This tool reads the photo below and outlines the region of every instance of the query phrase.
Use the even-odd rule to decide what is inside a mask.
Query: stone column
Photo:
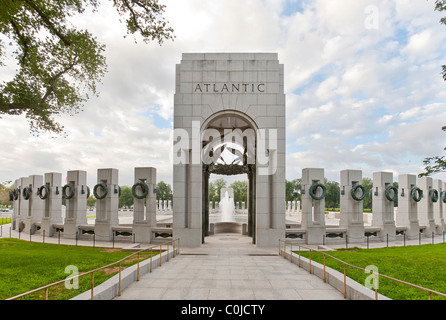
[[[108,168],[110,169],[98,169],[97,174],[97,183],[93,190],[97,199],[96,204],[96,211],[95,230],[96,240],[108,241],[112,240],[113,235],[112,231],[112,227],[119,225],[118,210],[119,194],[118,173],[118,169]]]
[[[26,189],[24,189],[29,187],[29,177],[21,177],[19,180],[19,187],[20,185],[19,194],[19,202],[20,202],[18,218],[16,223],[16,227],[18,231],[22,232],[25,228],[25,221],[27,217],[29,210],[29,197]],[[25,194],[24,195],[24,190],[25,190]]]
[[[67,171],[67,184],[63,186],[61,194],[66,200],[66,215],[64,225],[64,237],[70,239],[75,239],[78,231],[78,225],[87,225],[87,219],[86,215],[87,207],[86,203],[87,195],[87,172],[80,170]]]
[[[445,221],[446,211],[446,182],[443,182],[443,191],[440,197],[440,202],[441,200],[443,211],[443,218]],[[446,233],[446,226],[445,224],[444,226],[444,230]],[[446,222],[444,223],[446,224]]]
[[[419,231],[418,211],[417,206],[417,202],[416,200],[420,194],[416,189],[416,175],[407,174],[403,174],[398,176],[398,183],[400,191],[398,201],[398,213],[396,221],[396,225],[403,227],[407,227],[406,234],[409,240],[418,237]]]
[[[25,222],[24,231],[33,234],[35,233],[36,229],[35,223],[40,223],[42,218],[43,210],[43,202],[37,194],[37,190],[42,186],[43,182],[43,175],[30,175],[28,181],[29,183],[27,187],[29,191],[28,208],[28,212]]]
[[[134,208],[133,231],[135,242],[146,243],[150,243],[152,239],[152,228],[156,228],[156,194],[154,190],[156,187],[156,168],[150,167],[140,167],[135,169],[135,183],[132,189],[135,198],[134,201]]]
[[[393,173],[389,172],[373,172],[373,188],[372,192],[373,196],[372,205],[372,210],[373,214],[372,219],[372,226],[381,228],[380,236],[382,241],[386,240],[387,235],[389,235],[389,240],[395,240],[396,232],[396,227],[394,217],[394,201],[388,199],[396,199],[398,191],[393,186]]]
[[[434,180],[433,181],[433,189],[437,191],[437,195],[433,195],[435,201],[433,204],[433,213],[436,226],[436,234],[437,234],[441,235],[445,229],[444,213],[443,209],[442,192],[444,191],[443,184],[442,180],[436,179]]]
[[[44,180],[44,185],[40,189],[40,197],[43,198],[43,214],[41,226],[46,235],[53,236],[55,231],[52,224],[63,224],[62,217],[62,177],[61,173],[45,173]]]
[[[16,230],[16,226],[18,226],[18,222],[20,217],[20,201],[21,197],[20,192],[21,194],[21,188],[20,179],[16,179],[14,183],[13,198],[13,207],[12,226],[12,230]]]
[[[347,228],[348,243],[363,243],[364,241],[363,199],[366,194],[365,190],[362,186],[362,170],[341,170],[340,188],[341,192],[340,197],[340,227]]]
[[[433,231],[434,233],[436,228],[433,210],[433,206],[434,202],[432,200],[431,194],[431,190],[433,190],[433,179],[430,177],[422,177],[418,179],[418,185],[423,192],[423,196],[421,200],[418,205],[418,214],[420,226],[426,227],[425,230],[425,237],[431,237]]]
[[[307,244],[322,244],[325,237],[325,217],[324,213],[325,205],[325,200],[322,193],[322,187],[316,187],[317,184],[324,185],[324,169],[313,168],[311,169],[307,168],[302,170],[302,228],[306,230],[306,238]],[[311,196],[311,192],[313,192],[313,197]],[[314,211],[313,208],[313,200],[314,202]],[[318,199],[313,199],[314,197]]]

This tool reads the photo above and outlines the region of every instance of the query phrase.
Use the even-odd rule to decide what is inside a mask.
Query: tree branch
[[[45,94],[40,101],[41,104],[44,104],[48,98],[51,93],[54,92],[54,85],[59,78],[64,74],[73,68],[77,63],[78,56],[77,58],[77,55],[74,59],[74,61],[52,77],[49,82],[49,86],[47,89]]]
[[[20,43],[24,44],[21,46],[23,51],[23,55],[21,59],[21,65],[23,66],[25,63],[26,57],[27,59],[28,51],[29,47],[28,46],[29,41],[20,31],[16,23],[11,18],[10,22],[13,28],[14,32],[20,40],[18,42],[20,46]]]
[[[32,1],[28,0],[24,0],[24,2],[30,6],[41,18],[49,30],[59,37],[59,38],[65,45],[70,46],[71,42],[66,39],[65,35],[62,34],[57,28],[50,20],[48,16],[44,14],[42,10],[35,4]]]

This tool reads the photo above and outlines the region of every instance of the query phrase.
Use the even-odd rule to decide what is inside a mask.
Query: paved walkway
[[[251,244],[251,238],[234,234],[219,234],[206,238],[206,244],[196,249],[182,248],[180,254],[152,272],[142,276],[138,282],[134,282],[123,291],[120,297],[116,297],[115,300],[210,300],[245,300],[280,300],[343,299],[343,295],[320,279],[286,260],[278,256],[277,249],[260,249]]]

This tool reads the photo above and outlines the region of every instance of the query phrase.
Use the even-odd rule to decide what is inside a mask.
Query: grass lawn
[[[95,269],[117,261],[131,254],[117,249],[93,247],[87,247],[39,243],[9,238],[0,239],[0,299],[2,300],[66,278],[72,276],[72,272],[65,273],[65,268],[70,265],[77,266],[79,273]],[[62,284],[49,290],[49,300],[64,300],[69,299],[91,288],[91,275],[79,278],[79,289],[73,289],[69,290]],[[94,273],[95,287],[117,273],[118,266]],[[28,297],[27,299],[44,299],[45,291],[43,290]],[[123,262],[121,266],[126,267],[135,263],[135,259]],[[141,260],[150,256],[149,252],[140,253]]]
[[[446,244],[436,244],[434,245],[428,245],[384,248],[376,249],[363,249],[355,248],[343,249],[333,252],[326,253],[353,265],[364,268],[370,265],[375,265],[378,269],[378,273],[446,294]],[[394,300],[427,300],[429,296],[427,292],[394,282],[394,281],[379,277],[379,283],[378,292]],[[355,268],[347,267],[347,276],[364,285],[366,278],[371,275]],[[343,264],[330,258],[326,258],[326,265],[343,273]],[[312,251],[312,259],[323,264],[323,254]],[[446,299],[433,294],[431,299]],[[308,257],[308,252],[300,251],[303,256]]]

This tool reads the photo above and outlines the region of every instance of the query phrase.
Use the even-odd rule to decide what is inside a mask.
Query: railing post
[[[309,272],[311,275],[311,251],[312,251],[310,248],[309,253]]]
[[[169,260],[169,243],[168,242],[166,243],[167,247],[167,263]]]
[[[91,300],[94,300],[94,272],[92,272],[91,281]]]
[[[119,279],[118,292],[118,296],[121,296],[121,262],[119,262]]]
[[[347,295],[346,294],[346,265],[344,262],[344,297],[345,299]]]
[[[324,282],[326,282],[326,263],[325,259],[326,261],[325,256],[325,255],[323,252],[323,256],[324,270],[324,280],[323,278]]]
[[[150,274],[152,271],[152,257],[153,255],[152,250],[152,246],[150,249]]]
[[[43,238],[42,243],[45,243],[45,228],[43,231]]]
[[[139,266],[139,252],[138,250],[137,257],[137,281],[139,281],[140,272],[139,269],[140,271]]]
[[[49,300],[48,295],[48,287],[46,287],[45,290],[45,300]]]
[[[299,255],[298,266],[300,267],[301,256],[300,245],[299,247]]]
[[[159,257],[160,265],[159,263],[160,268],[162,264],[162,253],[161,244],[160,247],[160,251],[158,252],[160,252]]]
[[[375,289],[375,300],[378,300],[378,287],[377,282],[378,284],[377,280],[378,282],[378,275],[376,275],[375,284],[376,282]]]
[[[293,255],[291,254],[293,254],[292,247],[292,241],[290,244],[291,248],[290,249],[290,262],[293,263],[292,259]]]

